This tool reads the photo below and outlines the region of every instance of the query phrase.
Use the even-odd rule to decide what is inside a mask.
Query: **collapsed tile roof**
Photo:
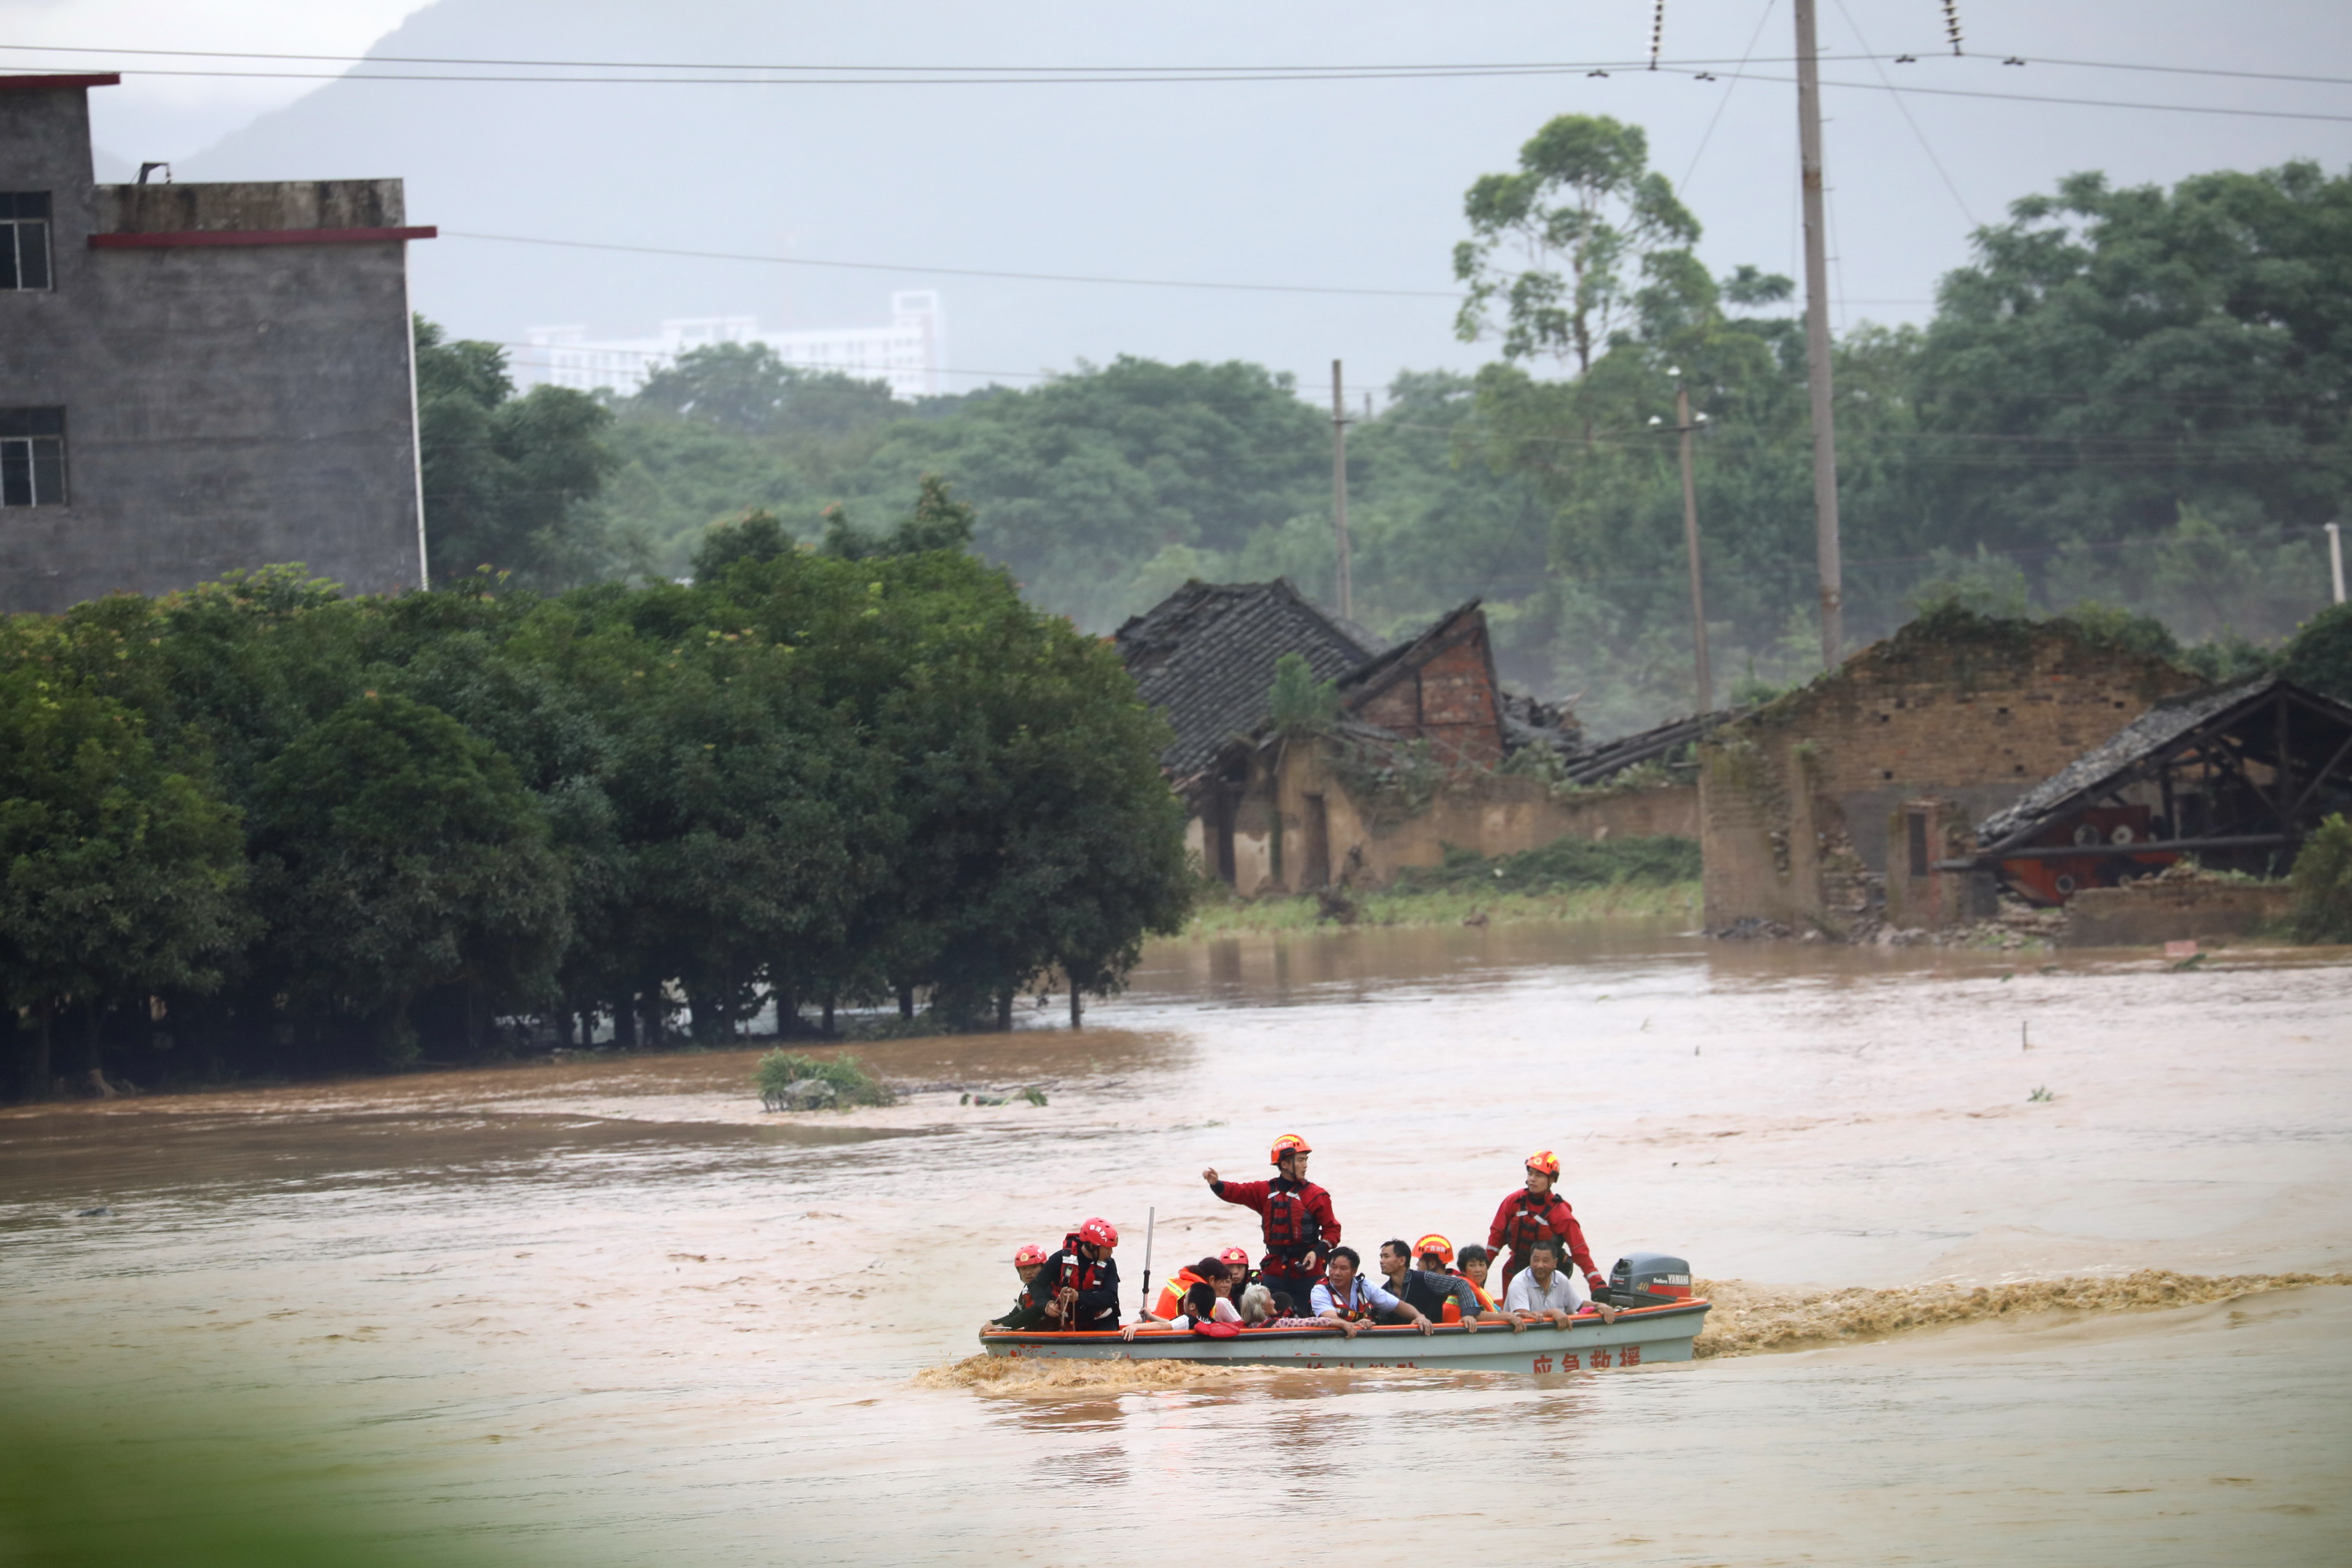
[[[1379,639],[1316,608],[1284,578],[1265,584],[1215,584],[1194,581],[1118,628],[1116,642],[1144,700],[1165,714],[1177,738],[1162,755],[1162,765],[1176,781],[1189,780],[1209,767],[1234,735],[1251,731],[1265,719],[1276,661],[1286,653],[1300,653],[1318,680],[1338,681],[1382,652]]]
[[[2260,676],[2163,700],[2105,742],[2079,757],[2008,806],[1981,821],[1976,828],[1978,842],[1988,849],[2028,838],[2078,805],[2089,804],[2126,781],[2123,775],[2165,752],[2186,736],[2242,708],[2256,708],[2284,687],[2307,706],[2338,706],[2277,676]]]

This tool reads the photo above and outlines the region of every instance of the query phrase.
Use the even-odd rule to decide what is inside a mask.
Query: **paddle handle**
[[[1151,1258],[1153,1234],[1156,1223],[1156,1207],[1148,1207],[1147,1237],[1138,1321],[1150,1316],[1150,1309],[1151,1302]]]

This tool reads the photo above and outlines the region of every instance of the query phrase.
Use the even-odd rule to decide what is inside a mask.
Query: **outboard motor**
[[[1639,1252],[1622,1257],[1612,1268],[1608,1293],[1611,1306],[1641,1307],[1674,1304],[1689,1300],[1694,1293],[1689,1264],[1683,1258],[1657,1253]]]

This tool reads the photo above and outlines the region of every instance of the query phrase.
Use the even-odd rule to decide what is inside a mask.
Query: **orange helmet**
[[[1250,1256],[1246,1249],[1234,1245],[1224,1249],[1218,1255],[1220,1261],[1230,1266],[1237,1266],[1246,1269],[1250,1262]]]
[[[1269,1163],[1278,1165],[1286,1154],[1299,1153],[1311,1153],[1311,1148],[1304,1139],[1295,1134],[1284,1134],[1273,1142]]]
[[[1041,1265],[1046,1260],[1046,1253],[1034,1244],[1024,1244],[1016,1250],[1013,1260],[1015,1268]]]
[[[1557,1178],[1559,1173],[1560,1167],[1559,1160],[1550,1150],[1542,1150],[1529,1155],[1525,1162],[1528,1170]]]
[[[1448,1238],[1439,1234],[1432,1233],[1422,1237],[1414,1244],[1412,1256],[1416,1261],[1423,1257],[1433,1253],[1438,1256],[1444,1265],[1450,1266],[1454,1263],[1454,1252]]]

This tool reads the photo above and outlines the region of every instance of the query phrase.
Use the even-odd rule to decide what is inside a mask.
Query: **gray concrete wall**
[[[242,569],[298,561],[354,592],[390,593],[417,584],[421,575],[410,326],[403,241],[91,250],[88,238],[114,220],[130,232],[167,232],[182,217],[194,227],[396,226],[402,220],[397,181],[305,182],[274,186],[96,187],[92,183],[84,90],[0,91],[0,189],[52,193],[56,289],[0,294],[0,406],[61,406],[66,410],[69,504],[0,510],[0,610],[54,610],[119,589],[157,594]]]

